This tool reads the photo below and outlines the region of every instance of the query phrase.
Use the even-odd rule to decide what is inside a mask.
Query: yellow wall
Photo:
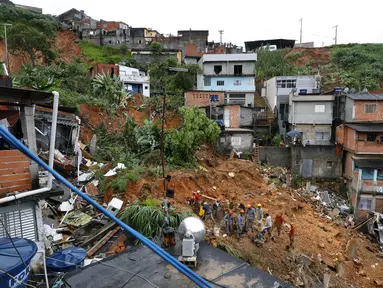
[[[156,37],[156,36],[158,32],[154,30],[152,30],[144,29],[144,37]]]

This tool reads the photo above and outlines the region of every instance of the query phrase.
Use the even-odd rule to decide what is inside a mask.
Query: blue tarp
[[[29,270],[29,265],[31,260],[37,252],[37,245],[32,241],[27,239],[19,238],[12,238],[12,242],[10,238],[0,238],[0,287],[8,287],[17,288],[24,287],[28,280]],[[16,250],[13,245],[18,249]]]
[[[55,272],[69,272],[75,270],[77,267],[77,265],[82,265],[84,260],[86,256],[86,250],[82,248],[73,247],[61,250],[53,254],[47,259],[46,264],[49,269]]]

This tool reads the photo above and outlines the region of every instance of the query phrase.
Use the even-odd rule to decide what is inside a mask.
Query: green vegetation
[[[9,51],[14,55],[29,55],[32,65],[35,65],[37,61],[42,60],[46,63],[50,63],[55,58],[56,54],[53,50],[52,46],[53,40],[58,28],[53,17],[51,17],[30,12],[24,9],[20,9],[10,5],[2,5],[0,11],[0,23],[8,23],[14,25],[8,28],[8,39]],[[3,38],[3,32],[0,37]]]
[[[98,46],[94,44],[84,41],[80,42],[80,47],[84,56],[88,58],[89,61],[93,63],[114,64],[118,64],[125,61],[125,62],[131,59],[131,53],[126,46],[122,46],[118,48],[113,47],[109,46]]]
[[[152,63],[149,67],[151,79],[151,90],[153,93],[164,94],[168,95],[169,101],[166,105],[171,109],[176,110],[184,105],[184,92],[188,90],[192,90],[195,86],[196,82],[196,76],[202,73],[201,69],[198,65],[194,64],[178,64],[177,59],[175,58],[168,58],[163,61]],[[167,68],[180,68],[187,69],[187,72],[172,72]]]
[[[359,90],[366,88],[369,90],[377,89],[381,88],[381,84],[383,81],[383,44],[349,44],[347,45],[340,45],[332,47],[333,64],[338,66],[340,86],[352,88]]]
[[[165,144],[165,154],[169,164],[175,166],[185,166],[194,164],[195,160],[195,154],[197,150],[201,145],[214,143],[217,139],[220,133],[220,129],[216,123],[208,118],[205,113],[201,111],[197,106],[192,108],[181,108],[180,111],[183,121],[181,127],[176,130],[173,130],[167,133]]]
[[[143,202],[136,201],[134,202],[123,210],[120,216],[120,219],[140,233],[146,237],[153,239],[159,237],[161,234],[161,228],[164,222],[165,214],[156,202],[151,199]],[[174,228],[179,226],[183,219],[184,219],[192,215],[189,213],[170,213],[169,216],[169,226]]]
[[[289,62],[285,60],[285,56],[288,50],[281,50],[271,51],[264,49],[257,49],[257,57],[258,59],[255,66],[256,70],[257,78],[260,81],[269,79],[276,76],[286,75],[290,75],[292,72],[292,66]]]

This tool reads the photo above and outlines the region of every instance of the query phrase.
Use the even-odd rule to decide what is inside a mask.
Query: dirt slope
[[[254,204],[261,203],[264,207],[265,212],[269,212],[274,219],[278,211],[283,211],[285,220],[290,223],[294,222],[296,232],[295,247],[294,251],[287,251],[285,248],[288,243],[287,233],[282,233],[281,238],[276,238],[275,242],[270,240],[261,247],[257,247],[245,236],[239,241],[233,236],[225,238],[220,237],[212,242],[222,245],[229,245],[238,250],[244,259],[255,266],[297,286],[302,283],[309,287],[314,287],[312,281],[323,281],[323,276],[326,271],[331,275],[330,287],[377,287],[375,281],[383,281],[383,259],[378,254],[377,245],[369,242],[365,237],[345,229],[326,219],[321,218],[317,212],[311,206],[311,200],[304,197],[299,197],[294,190],[284,189],[270,190],[260,175],[260,168],[249,161],[239,160],[227,160],[215,157],[211,151],[200,151],[198,155],[200,163],[204,169],[196,171],[177,170],[169,172],[172,176],[172,180],[169,186],[175,190],[175,205],[182,210],[188,209],[185,201],[192,191],[201,190],[202,193],[212,197],[217,197],[237,203],[241,202]],[[126,201],[135,200],[150,193],[155,197],[161,198],[162,182],[149,178],[145,178],[134,184],[129,184],[125,196]],[[361,261],[361,265],[357,265],[345,258],[346,245],[350,239],[356,239],[358,246],[357,258]],[[311,257],[313,261],[309,270],[303,270],[300,260],[302,254]],[[336,272],[330,269],[336,266],[336,257],[343,263],[344,276],[336,276]],[[234,177],[229,177],[229,172],[234,172]],[[210,229],[213,223],[208,223]],[[317,259],[321,259],[322,263]]]

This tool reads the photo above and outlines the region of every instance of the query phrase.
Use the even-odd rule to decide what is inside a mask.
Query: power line
[[[334,41],[335,39],[335,45],[337,45],[337,41],[338,35],[337,36],[338,32],[338,25],[336,25],[331,28],[335,28],[335,36]]]

